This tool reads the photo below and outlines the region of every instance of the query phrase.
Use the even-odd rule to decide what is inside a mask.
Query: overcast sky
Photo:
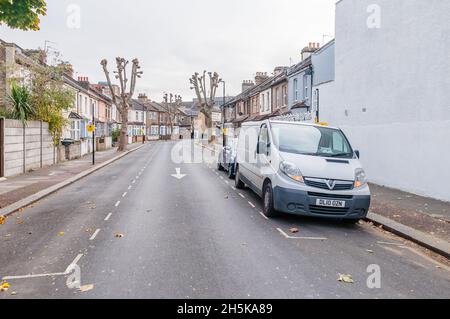
[[[99,63],[102,58],[107,58],[112,68],[115,56],[123,56],[130,59],[139,58],[144,74],[137,86],[137,92],[145,92],[151,99],[161,101],[163,92],[180,93],[185,101],[195,96],[189,88],[189,77],[196,71],[216,71],[227,83],[227,94],[234,95],[240,93],[242,79],[251,79],[257,71],[272,72],[275,66],[299,62],[301,49],[310,42],[324,42],[324,35],[334,36],[334,16],[336,0],[160,0],[48,0],[48,15],[42,19],[40,32],[11,30],[4,26],[0,26],[0,38],[9,42],[14,42],[26,49],[44,47],[45,40],[52,41],[49,45],[61,53],[62,59],[73,64],[77,75],[89,77],[91,82],[103,81],[104,77]],[[80,9],[80,26],[76,29],[76,9]],[[325,42],[329,41],[331,37],[325,37]]]

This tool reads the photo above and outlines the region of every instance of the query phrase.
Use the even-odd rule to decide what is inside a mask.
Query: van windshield
[[[323,127],[319,127],[303,125],[289,124],[272,124],[272,132],[275,144],[281,152],[291,153],[324,157],[351,158],[354,156],[352,148],[344,135],[340,130]]]

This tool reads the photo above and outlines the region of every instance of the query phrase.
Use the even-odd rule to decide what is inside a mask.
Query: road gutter
[[[367,220],[373,223],[378,226],[383,226],[383,230],[384,229],[403,238],[407,239],[447,258],[450,259],[450,244],[446,241],[432,236],[428,234],[414,229],[408,226],[399,223],[383,216],[373,213],[369,213],[367,216]]]
[[[146,143],[131,150],[125,152],[115,157],[85,171],[62,182],[52,186],[37,193],[29,196],[6,207],[2,208],[2,214],[0,217],[4,217],[6,218],[10,216],[21,209],[26,207],[66,187],[85,177],[86,177],[97,171],[130,154],[140,149],[146,145]]]

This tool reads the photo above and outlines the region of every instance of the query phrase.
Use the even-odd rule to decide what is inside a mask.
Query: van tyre
[[[235,179],[235,188],[238,189],[243,189],[245,188],[245,184],[240,180],[240,176],[239,167],[236,168]]]
[[[267,184],[266,182],[263,192],[263,212],[265,216],[269,218],[273,218],[279,216],[279,212],[275,211],[274,205],[273,192],[272,185],[269,181]]]
[[[234,171],[233,164],[229,164],[228,169],[228,173],[227,171],[229,179],[233,179],[234,178],[234,174],[233,169]]]
[[[353,225],[355,225],[359,223],[361,219],[345,219],[342,221],[346,224]]]

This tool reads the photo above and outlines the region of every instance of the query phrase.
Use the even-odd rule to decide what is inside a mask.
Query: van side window
[[[269,142],[268,128],[266,124],[264,124],[261,126],[260,133],[258,139],[259,154],[267,154],[268,152],[268,147],[270,140]]]
[[[333,144],[332,149],[334,153],[338,153],[340,152],[342,153],[349,152],[348,146],[343,137],[342,134],[340,134],[336,132],[334,132],[333,135]]]

